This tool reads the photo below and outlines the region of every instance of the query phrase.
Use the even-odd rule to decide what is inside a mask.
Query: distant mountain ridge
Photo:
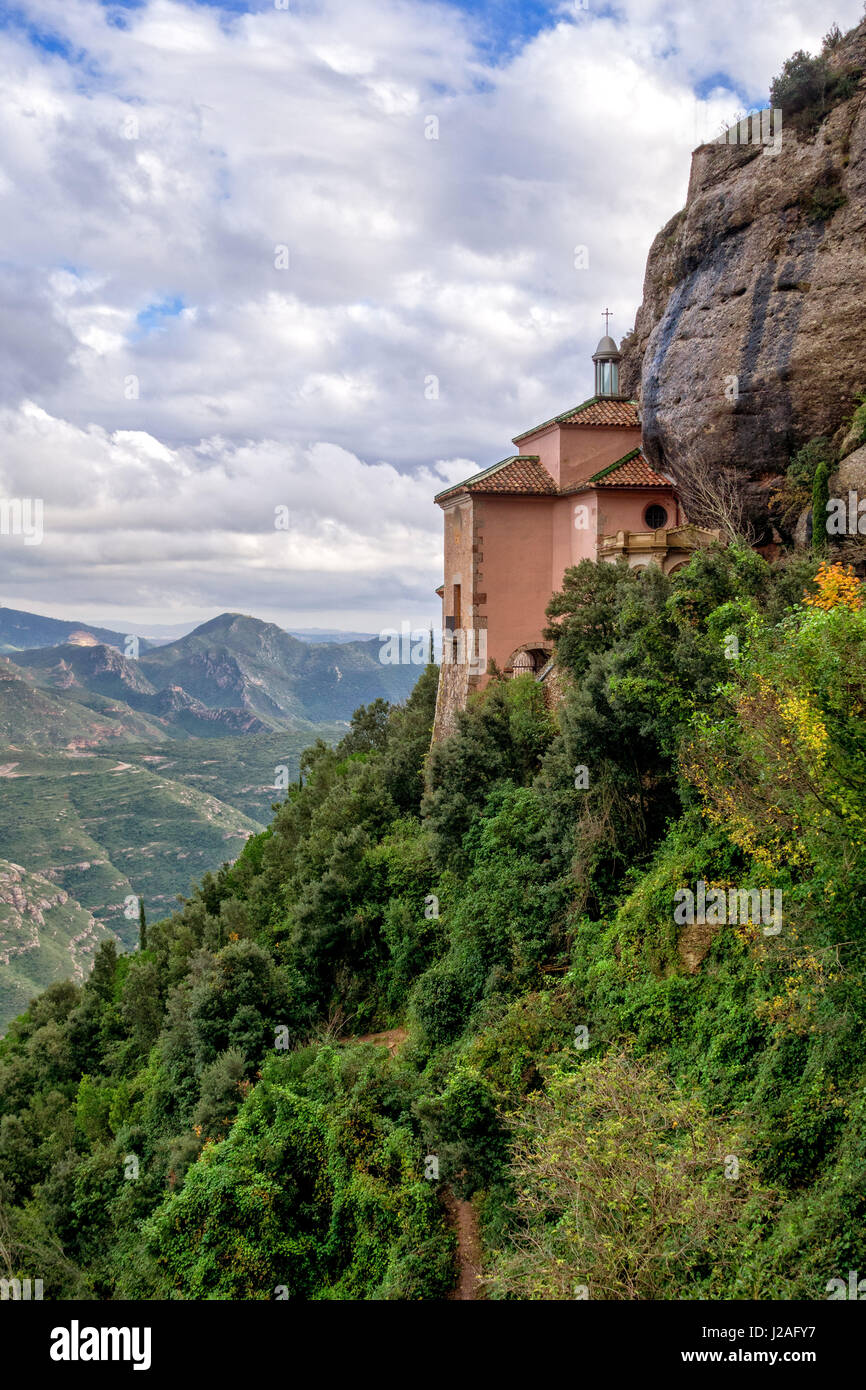
[[[69,693],[71,698],[83,699],[83,692],[125,702],[131,709],[185,729],[189,734],[256,732],[284,727],[297,721],[348,720],[358,706],[380,697],[396,703],[406,699],[419,673],[419,666],[382,664],[378,637],[361,640],[302,640],[274,624],[240,613],[222,613],[181,637],[162,645],[141,644],[138,657],[126,655],[126,639],[117,633],[0,608],[0,650],[35,686]],[[224,718],[206,711],[235,711]],[[30,637],[31,646],[18,645]]]
[[[139,650],[147,650],[179,640],[196,629],[194,624],[131,624],[124,632],[80,620],[76,621],[56,619],[0,605],[0,654],[63,644],[77,632],[89,633],[99,642],[124,650],[129,635],[139,635]],[[352,642],[367,642],[375,639],[376,633],[312,627],[286,630],[292,637],[314,644],[329,643],[339,645]]]
[[[101,643],[123,649],[130,632],[124,633],[78,621],[59,620],[24,611],[0,606],[0,654],[7,654],[19,651],[58,645],[67,642],[70,637],[77,632],[89,633]],[[140,639],[140,649],[152,645],[145,639]]]
[[[248,709],[273,728],[292,719],[349,719],[357,707],[380,697],[396,702],[406,699],[420,672],[417,666],[383,664],[379,659],[380,644],[377,637],[364,642],[314,643],[301,641],[274,624],[238,613],[225,613],[203,624],[184,637],[141,655],[140,665],[156,688],[172,683],[211,707]]]
[[[286,629],[289,635],[311,643],[333,642],[341,644],[351,642],[364,642],[376,639],[376,633],[364,633],[338,629],[305,628],[303,629]]]

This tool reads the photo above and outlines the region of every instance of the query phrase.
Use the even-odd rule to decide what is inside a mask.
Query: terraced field
[[[270,821],[273,803],[285,796],[284,783],[298,780],[300,754],[314,740],[308,730],[205,740],[113,745],[109,751],[0,751],[0,1030],[46,985],[86,968],[98,941],[113,931],[128,950],[138,941],[138,913],[130,899],[142,899],[149,922],[169,914],[195,881],[238,855],[247,837]],[[315,733],[328,739],[338,737],[343,725],[318,725]],[[21,877],[9,865],[25,869]]]

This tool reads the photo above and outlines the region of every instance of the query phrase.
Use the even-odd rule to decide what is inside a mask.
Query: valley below
[[[345,733],[353,709],[380,696],[397,700],[407,694],[418,668],[381,665],[377,639],[305,642],[256,619],[230,613],[161,648],[142,644],[139,660],[122,655],[120,633],[0,610],[0,1031],[54,980],[86,977],[99,942],[112,933],[130,951],[139,939],[139,901],[149,923],[168,916],[202,876],[235,859],[249,836],[262,830],[300,771],[300,755],[318,739],[332,744]],[[18,648],[14,642],[47,642],[45,646]]]

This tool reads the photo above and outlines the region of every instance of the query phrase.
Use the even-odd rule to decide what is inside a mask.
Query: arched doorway
[[[536,675],[546,665],[550,658],[550,653],[543,648],[526,647],[516,650],[505,669],[512,679],[525,675]]]

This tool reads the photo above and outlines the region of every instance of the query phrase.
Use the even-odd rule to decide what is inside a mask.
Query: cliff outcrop
[[[830,435],[838,449],[866,381],[866,67],[866,20],[828,52],[829,95],[816,110],[784,113],[777,152],[770,146],[705,144],[694,151],[686,206],[656,237],[648,257],[643,298],[633,333],[624,345],[623,387],[640,398],[645,447],[655,465],[676,475],[687,499],[691,485],[730,467],[736,470],[749,511],[760,520],[762,537],[768,540],[767,503],[795,451],[811,438]]]

